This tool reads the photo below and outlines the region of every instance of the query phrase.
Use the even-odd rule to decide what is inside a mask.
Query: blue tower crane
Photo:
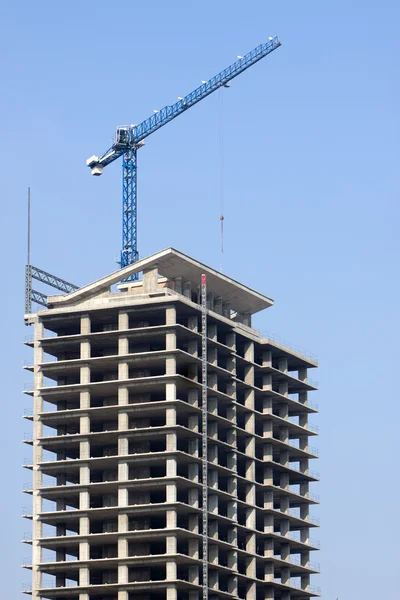
[[[114,142],[110,149],[101,157],[93,156],[86,161],[93,175],[98,176],[102,174],[105,167],[122,156],[123,185],[122,190],[122,248],[120,258],[121,268],[132,264],[138,260],[137,237],[137,151],[144,143],[144,139],[159,129],[206,97],[223,86],[228,87],[231,80],[279,47],[281,44],[277,36],[271,38],[265,43],[258,46],[225,69],[184,97],[178,99],[177,103],[165,107],[148,118],[138,125],[121,126],[117,128]]]

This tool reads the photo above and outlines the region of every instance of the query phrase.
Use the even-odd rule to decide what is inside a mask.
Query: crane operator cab
[[[129,144],[129,133],[130,127],[126,126],[122,126],[124,127],[118,127],[116,131],[114,147],[119,149],[124,148]]]

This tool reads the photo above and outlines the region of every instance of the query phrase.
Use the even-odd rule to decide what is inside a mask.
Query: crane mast
[[[122,196],[122,247],[120,257],[120,264],[121,268],[132,264],[138,260],[137,231],[137,151],[144,143],[144,139],[223,86],[228,87],[230,81],[279,47],[281,43],[276,36],[271,38],[265,43],[261,44],[210,79],[184,97],[178,99],[176,103],[169,105],[158,111],[138,125],[121,126],[117,128],[114,143],[104,155],[100,157],[94,155],[86,161],[93,175],[98,176],[102,174],[104,168],[122,156],[122,171],[123,175]],[[131,278],[138,278],[137,274]]]

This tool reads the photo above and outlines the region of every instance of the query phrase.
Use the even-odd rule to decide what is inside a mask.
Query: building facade
[[[34,452],[26,468],[32,472],[32,485],[25,491],[33,497],[32,507],[25,516],[32,524],[32,534],[25,542],[32,546],[32,563],[24,566],[32,572],[31,598],[59,600],[197,600],[202,598],[203,550],[202,453],[202,345],[200,288],[201,274],[207,274],[208,536],[208,595],[210,599],[276,600],[304,599],[319,595],[310,584],[310,576],[319,570],[310,555],[318,547],[309,534],[317,524],[309,512],[319,499],[310,492],[310,484],[318,479],[308,466],[318,453],[309,445],[309,438],[316,434],[308,419],[317,410],[308,402],[308,393],[316,388],[308,378],[308,369],[317,366],[314,360],[261,336],[251,326],[251,315],[272,305],[272,300],[171,248],[65,296],[49,297],[50,308],[25,317],[34,328],[32,367],[34,383],[28,393],[33,399],[33,412],[25,417],[33,423],[33,435],[27,440]],[[144,279],[112,286],[141,271]]]

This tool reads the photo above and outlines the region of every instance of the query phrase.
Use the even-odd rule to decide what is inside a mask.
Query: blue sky
[[[30,476],[19,467],[30,451],[19,443],[29,425],[19,418],[31,401],[22,395],[23,384],[31,377],[20,370],[31,354],[21,344],[31,331],[23,326],[23,275],[26,247],[26,190],[32,186],[32,263],[80,285],[116,269],[114,259],[120,250],[121,172],[119,163],[108,167],[101,179],[91,177],[84,160],[107,149],[117,124],[140,122],[155,110],[185,94],[273,34],[279,34],[283,46],[235,80],[223,93],[225,253],[223,271],[275,299],[275,306],[257,317],[255,326],[318,354],[320,391],[312,399],[319,404],[320,447],[321,505],[320,557],[323,599],[397,600],[396,584],[399,480],[394,441],[398,438],[399,407],[395,385],[398,349],[399,95],[399,5],[393,1],[279,2],[260,1],[142,2],[94,3],[29,1],[2,2],[0,33],[0,136],[2,218],[0,244],[4,272],[1,298],[3,351],[1,370],[3,398],[2,476],[9,492],[1,494],[2,591],[5,598],[19,598],[21,585],[30,578],[18,568],[30,551],[18,542],[30,524],[19,519],[23,506],[30,503],[19,491]],[[171,245],[213,266],[219,267],[220,166],[218,145],[220,121],[219,92],[149,138],[139,156],[139,249],[142,256]]]

